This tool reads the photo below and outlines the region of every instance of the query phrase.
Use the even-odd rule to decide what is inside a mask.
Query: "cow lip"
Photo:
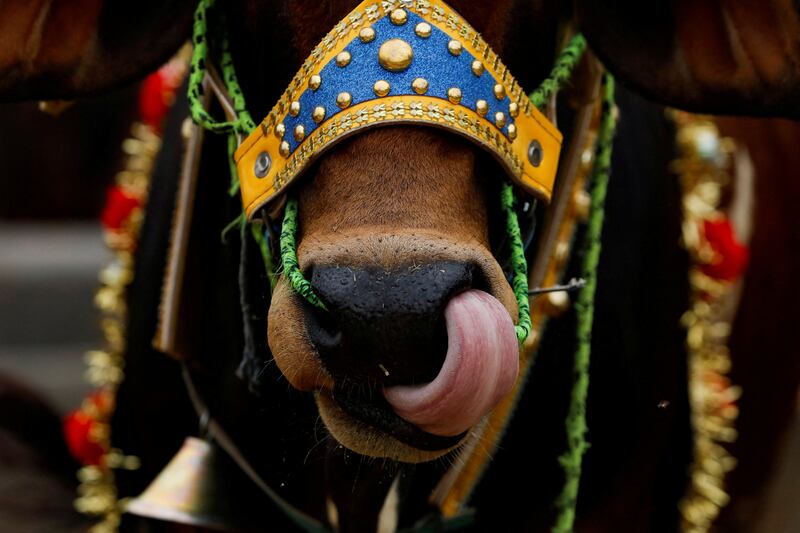
[[[337,388],[328,392],[330,399],[338,405],[347,415],[369,426],[379,432],[384,433],[403,443],[416,449],[433,452],[449,450],[458,445],[469,431],[453,436],[440,436],[425,431],[397,415],[383,396],[380,390],[374,389],[355,389],[347,391]]]

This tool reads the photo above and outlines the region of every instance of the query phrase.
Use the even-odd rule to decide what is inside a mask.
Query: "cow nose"
[[[327,311],[308,309],[308,331],[324,365],[338,383],[380,383],[387,386],[428,382],[435,378],[443,364],[447,349],[447,336],[443,310],[452,296],[473,287],[480,270],[474,265],[452,261],[442,261],[407,266],[390,270],[378,267],[355,267],[343,265],[315,266],[311,268],[310,278],[313,285],[327,305]]]

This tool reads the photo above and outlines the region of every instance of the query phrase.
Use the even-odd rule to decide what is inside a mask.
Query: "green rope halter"
[[[586,401],[588,389],[595,290],[597,282],[596,272],[601,250],[601,236],[604,219],[604,208],[611,166],[612,149],[617,117],[614,101],[614,78],[607,73],[604,77],[603,113],[598,136],[595,163],[592,172],[591,209],[583,244],[584,253],[581,276],[587,281],[576,302],[577,328],[576,332],[577,344],[573,369],[574,381],[566,424],[568,450],[558,458],[565,474],[565,483],[556,503],[559,512],[553,532],[558,533],[572,532],[575,518],[583,455],[590,445],[584,440],[587,431],[586,414]]]

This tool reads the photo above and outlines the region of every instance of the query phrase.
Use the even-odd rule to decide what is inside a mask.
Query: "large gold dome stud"
[[[347,92],[342,92],[337,95],[336,103],[338,107],[342,109],[347,108],[351,104],[352,98],[351,94]]]
[[[484,117],[487,115],[489,108],[487,101],[482,99],[476,100],[476,111],[479,116]]]
[[[386,96],[390,90],[390,84],[384,80],[380,80],[374,83],[373,90],[377,96],[382,97]]]
[[[493,90],[495,96],[498,100],[502,100],[505,96],[505,90],[502,84],[498,83],[494,85]]]
[[[429,38],[432,32],[432,27],[427,22],[421,22],[416,25],[415,30],[416,35],[422,38]]]
[[[375,39],[376,33],[374,29],[370,27],[367,27],[360,30],[359,35],[360,42],[367,43],[371,42]]]
[[[519,105],[515,102],[513,102],[509,104],[509,115],[512,117],[516,118],[519,114]]]
[[[462,98],[462,91],[458,88],[454,87],[449,89],[448,88],[447,96],[448,94],[448,99],[451,103],[455,104],[459,104]]]
[[[506,120],[505,114],[502,112],[498,112],[496,113],[495,114],[495,121],[496,125],[500,128],[504,127]]]
[[[321,123],[324,119],[326,114],[326,109],[322,106],[318,106],[314,108],[312,114],[312,118],[317,124]]]
[[[417,78],[412,81],[412,87],[414,91],[418,94],[422,95],[426,93],[428,89],[428,85],[429,85],[427,80],[423,78]]]
[[[285,158],[289,156],[290,152],[290,146],[288,142],[283,140],[280,144],[279,149],[279,153]]]
[[[276,125],[274,129],[274,133],[277,138],[281,138],[284,136],[285,132],[285,127],[283,123],[280,123]]]
[[[459,56],[461,54],[463,47],[460,41],[455,40],[451,40],[448,44],[448,49],[451,54],[455,56]]]
[[[305,130],[303,125],[301,124],[300,124],[295,127],[293,135],[295,140],[298,142],[302,141],[305,137]]]
[[[343,51],[337,54],[335,59],[337,66],[341,67],[345,67],[350,63],[351,59],[351,54],[347,51]]]
[[[396,38],[388,40],[381,45],[378,52],[378,57],[380,65],[387,70],[394,72],[400,72],[408,68],[412,61],[413,57],[413,50],[410,44],[401,39]]]
[[[474,75],[480,77],[483,73],[485,70],[485,68],[482,62],[478,60],[474,60],[471,65],[471,69]]]
[[[310,77],[309,80],[308,84],[310,88],[314,91],[316,91],[319,87],[321,83],[321,78],[320,76],[315,74]]]
[[[293,101],[290,105],[289,110],[289,114],[294,117],[298,116],[300,112],[301,108],[300,102],[298,101]]]
[[[405,10],[401,9],[394,9],[390,15],[390,19],[393,24],[398,25],[402,25],[406,23],[407,19],[407,14]]]

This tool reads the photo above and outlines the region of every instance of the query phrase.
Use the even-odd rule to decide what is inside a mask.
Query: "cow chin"
[[[454,434],[430,434],[401,418],[383,401],[366,405],[353,405],[342,388],[369,384],[373,387],[392,386],[392,382],[381,382],[382,376],[372,376],[355,367],[351,373],[322,355],[309,332],[315,311],[294,292],[284,276],[277,285],[273,294],[268,323],[269,345],[278,367],[294,388],[314,393],[321,418],[331,435],[343,446],[359,454],[410,463],[428,462],[446,454],[460,447],[469,431],[460,429]],[[487,249],[478,242],[459,242],[433,231],[405,231],[378,234],[371,230],[323,235],[305,236],[298,253],[301,268],[309,278],[312,271],[329,265],[359,271],[368,268],[383,271],[424,269],[424,265],[470,265],[476,287],[495,298],[513,321],[517,316],[516,301],[500,267]],[[468,285],[455,288],[460,292],[474,287]],[[355,361],[362,358],[361,354],[356,354]],[[427,379],[411,382],[430,381],[429,373]],[[325,313],[337,313],[334,308]],[[368,363],[369,368],[380,365]]]

